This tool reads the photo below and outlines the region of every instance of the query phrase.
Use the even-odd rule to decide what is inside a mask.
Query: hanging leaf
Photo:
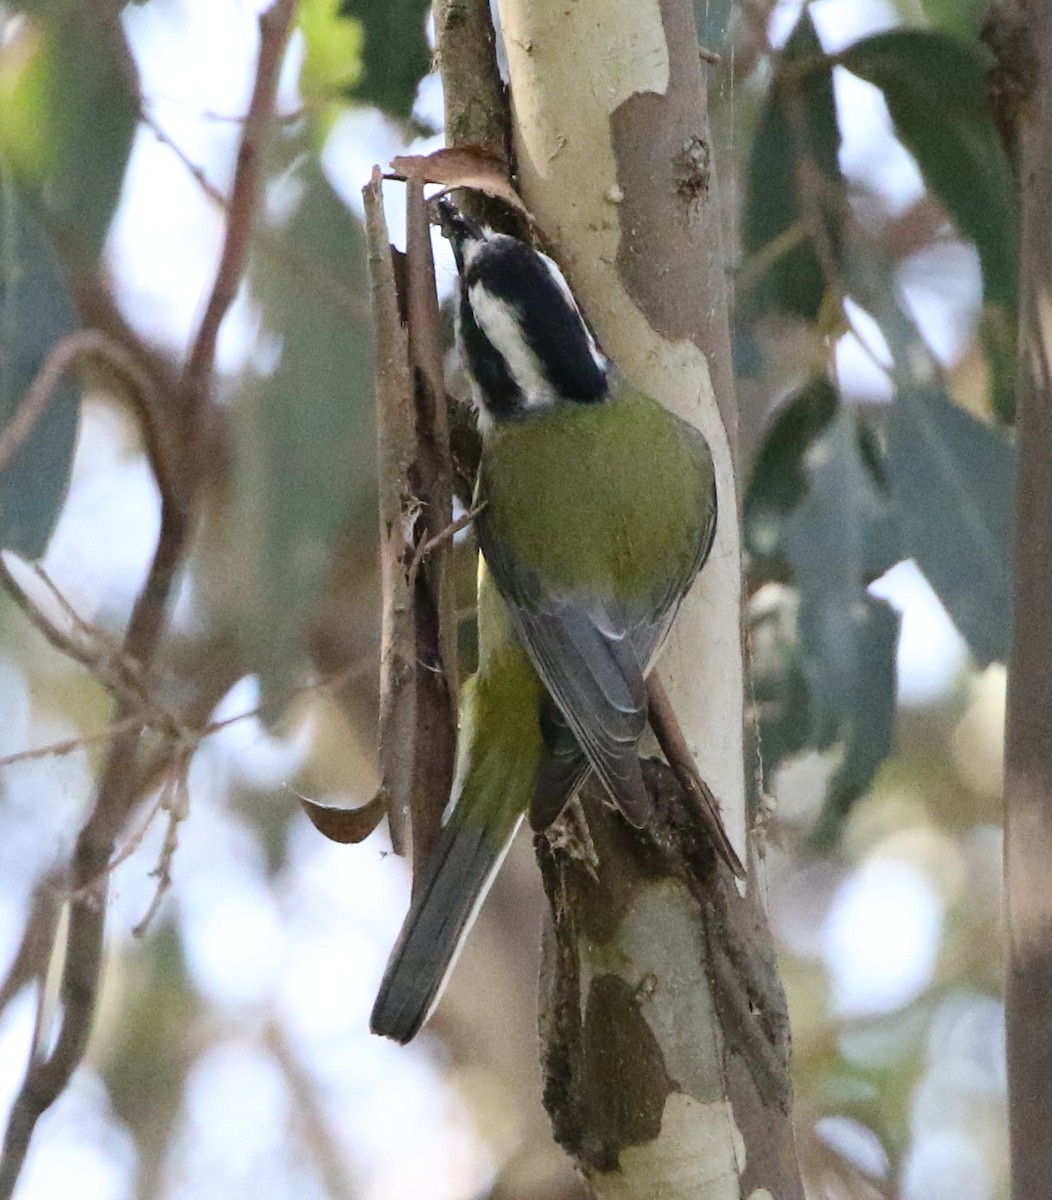
[[[318,100],[331,100],[352,90],[358,83],[362,70],[362,31],[360,23],[341,14],[341,0],[299,0],[297,8],[297,22],[303,34],[305,51],[300,83],[304,96]]]
[[[827,787],[826,810],[842,820],[853,803],[869,788],[877,770],[890,750],[896,695],[895,656],[899,620],[890,608],[867,593],[864,587],[878,565],[873,562],[873,532],[888,523],[886,500],[876,487],[862,454],[854,413],[842,407],[823,434],[813,443],[806,456],[808,494],[787,521],[785,541],[800,599],[798,622],[801,668],[808,695],[809,745],[821,751],[839,746],[842,758]]]
[[[138,117],[138,80],[115,5],[85,5],[38,0],[20,5],[26,12],[0,49],[0,150],[6,156],[19,189],[45,212],[49,224],[61,235],[63,253],[93,262],[101,252],[120,193]]]
[[[825,652],[824,627],[833,615],[831,608],[803,609],[801,636],[805,643],[819,648],[820,660],[810,662],[810,691],[827,687],[830,676],[849,684],[849,689],[842,695],[834,738],[842,747],[842,759],[827,782],[822,814],[809,840],[816,849],[826,849],[835,843],[854,803],[869,790],[878,771],[892,749],[897,693],[896,655],[900,628],[900,615],[884,601],[867,594],[857,596],[847,615],[850,628],[850,660],[829,657]],[[808,625],[816,617],[816,628]]]
[[[819,313],[827,283],[812,240],[818,231],[835,257],[839,253],[843,183],[838,162],[840,140],[830,64],[823,52],[806,7],[781,56],[761,117],[749,161],[742,231],[747,277],[751,266],[757,276],[747,282],[742,302],[749,315],[779,308],[813,322]]]
[[[836,391],[827,378],[819,376],[809,383],[779,409],[766,435],[747,487],[743,509],[744,540],[754,575],[777,577],[788,560],[789,528],[812,493],[813,458],[831,453],[829,449],[813,450],[837,416],[839,403]],[[851,498],[861,525],[853,534],[861,549],[860,579],[867,583],[887,569],[900,557],[891,514],[883,494],[885,483],[882,454],[869,427],[856,411],[848,422],[852,429],[851,464],[840,464],[845,471],[850,470],[859,493]]]
[[[429,8],[428,0],[342,0],[340,15],[360,22],[364,37],[361,78],[347,94],[354,99],[375,105],[391,115],[404,120],[409,119],[420,81],[431,70],[431,51],[426,40],[425,21]]]
[[[1015,307],[1015,205],[1008,161],[986,103],[985,81],[990,57],[978,43],[964,41],[932,30],[897,29],[857,41],[837,56],[838,64],[882,90],[898,139],[915,157],[926,183],[952,216],[962,234],[976,245],[982,266],[987,301]]]
[[[899,386],[888,430],[887,462],[889,481],[902,529],[904,555],[913,558],[934,588],[980,665],[1007,657],[1011,639],[1012,574],[1011,559],[1015,452],[1008,438],[955,404],[939,383],[905,383]]]
[[[780,588],[772,599],[759,592],[750,611],[751,640],[756,651],[754,695],[767,780],[783,759],[804,749],[840,749],[839,764],[828,781],[821,838],[833,838],[852,804],[867,790],[890,749],[896,698],[895,656],[898,632],[898,615],[866,591],[866,584],[900,558],[896,524],[884,488],[884,466],[877,444],[854,411],[839,405],[833,385],[823,379],[812,382],[782,410],[766,441],[749,486],[745,508],[746,539],[752,553],[761,551],[766,569],[787,568],[796,589]]]
[[[43,227],[20,200],[6,173],[0,168],[0,431],[7,428],[54,343],[77,328],[77,317],[62,268]],[[19,450],[0,474],[0,545],[32,560],[43,555],[67,493],[75,446],[79,408],[78,390],[68,374],[61,379]]]
[[[214,511],[204,549],[202,585],[223,626],[233,628],[242,646],[246,670],[258,674],[265,702],[287,702],[299,671],[306,667],[309,624],[321,599],[340,540],[375,537],[375,495],[370,354],[363,294],[365,263],[362,233],[326,180],[315,157],[302,154],[306,136],[271,140],[275,171],[295,180],[301,201],[286,223],[261,234],[266,244],[255,253],[250,276],[251,294],[262,310],[261,346],[273,358],[247,376],[229,409],[232,447],[231,492]]]
[[[838,403],[836,391],[825,377],[814,380],[786,402],[773,419],[753,468],[745,494],[743,513],[744,542],[748,552],[761,569],[764,561],[783,558],[784,527],[789,515],[804,500],[808,485],[804,459],[809,448],[834,417]]]
[[[1007,657],[1011,638],[1013,501],[1015,469],[1015,446],[1006,434],[963,409],[948,394],[935,361],[911,319],[900,309],[889,286],[882,291],[872,308],[892,355],[896,396],[887,425],[886,465],[889,491],[901,527],[902,557],[915,559],[980,664]]]

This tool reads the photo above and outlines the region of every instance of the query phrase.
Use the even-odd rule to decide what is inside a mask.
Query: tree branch
[[[499,0],[509,65],[516,158],[523,196],[547,235],[606,350],[631,382],[701,429],[713,453],[719,512],[713,552],[681,610],[658,664],[690,756],[718,799],[728,833],[741,858],[747,831],[743,743],[744,699],[735,403],[717,182],[710,158],[705,79],[691,3],[671,0],[643,8],[626,0],[579,0],[569,8],[552,0]],[[584,801],[593,859],[568,846],[535,842],[552,913],[541,986],[546,1102],[556,1133],[598,1196],[675,1198],[765,1194],[795,1200],[803,1195],[792,1138],[784,1004],[762,908],[757,856],[753,855],[745,897],[727,872],[716,871],[710,845],[670,771],[651,766],[649,784],[670,790],[670,824],[635,834],[602,804]]]
[[[203,433],[212,418],[211,387],[218,330],[239,286],[258,197],[260,145],[269,121],[283,53],[295,5],[293,0],[279,0],[260,17],[260,41],[255,84],[238,157],[224,248],[214,284],[181,381],[185,404],[181,409],[180,458],[153,418],[158,399],[138,369],[122,371],[142,420],[147,453],[161,496],[161,526],[158,544],[144,584],[134,606],[122,646],[122,655],[148,672],[160,645],[169,597],[187,549]],[[57,1034],[41,1041],[54,1046],[49,1055],[31,1061],[9,1118],[0,1165],[0,1200],[11,1200],[37,1120],[63,1090],[83,1056],[89,1036],[100,975],[109,862],[117,839],[138,797],[136,759],[144,721],[129,697],[123,697],[116,703],[109,749],[97,788],[95,804],[76,841],[69,869],[69,918],[59,994],[61,1013]],[[109,347],[103,357],[117,366],[122,354]],[[185,477],[180,462],[189,467]]]

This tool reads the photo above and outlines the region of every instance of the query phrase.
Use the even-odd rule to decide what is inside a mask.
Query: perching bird
[[[478,604],[479,667],[461,692],[456,779],[439,840],[424,867],[372,1013],[372,1031],[407,1043],[432,1011],[466,933],[526,809],[536,830],[552,822],[592,770],[628,823],[642,828],[652,815],[636,749],[647,722],[646,676],[684,597],[709,553],[715,532],[716,494],[711,451],[700,433],[629,383],[602,353],[557,264],[522,241],[478,225],[445,200],[439,211],[459,269],[457,340],[472,386],[482,434],[476,522],[481,552]]]

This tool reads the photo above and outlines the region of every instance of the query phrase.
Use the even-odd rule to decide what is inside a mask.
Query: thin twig
[[[15,415],[0,435],[0,472],[6,467],[24,444],[36,422],[45,410],[65,373],[80,360],[93,359],[110,366],[130,389],[142,422],[144,436],[153,449],[152,457],[167,464],[172,457],[164,421],[159,419],[153,401],[153,382],[126,348],[100,330],[88,329],[68,334],[55,343],[26,392]]]
[[[87,668],[93,678],[117,700],[125,699],[135,704],[141,721],[178,735],[179,729],[178,719],[155,700],[137,663],[127,657],[104,633],[81,618],[42,568],[34,566],[34,572],[50,590],[80,635],[75,637],[60,629],[21,586],[0,554],[0,585],[28,620],[56,650]]]
[[[165,836],[156,866],[151,874],[158,882],[151,902],[145,914],[131,931],[136,938],[143,937],[156,914],[163,898],[171,886],[171,869],[178,842],[178,828],[189,812],[189,798],[187,780],[188,756],[184,755],[170,784],[162,794],[161,808],[167,811],[169,815]]]
[[[235,168],[234,181],[227,211],[226,235],[213,287],[184,371],[184,381],[191,393],[200,396],[202,405],[207,402],[215,360],[216,345],[220,326],[236,296],[244,271],[259,196],[262,142],[269,128],[278,80],[296,0],[277,0],[259,19],[260,40],[255,82],[244,125]]]
[[[181,432],[187,458],[181,459],[159,440],[161,427],[151,419],[155,400],[147,379],[141,388],[127,374],[144,420],[146,448],[161,497],[161,531],[147,578],[134,607],[123,644],[123,655],[148,670],[159,647],[171,591],[188,545],[195,470],[182,488],[181,460],[196,468],[202,449],[202,435],[211,417],[211,385],[219,327],[239,287],[258,195],[260,143],[267,128],[295,0],[279,0],[260,17],[260,41],[255,84],[237,162],[225,242],[216,279],[182,378],[186,399]],[[30,1063],[9,1118],[0,1165],[0,1200],[11,1200],[37,1120],[62,1092],[86,1050],[101,970],[107,878],[106,864],[137,797],[135,764],[144,722],[129,697],[116,705],[113,734],[92,810],[79,835],[71,859],[69,920],[60,990],[60,1023],[47,1058]]]
[[[407,573],[410,591],[414,587],[417,575],[422,564],[433,551],[449,542],[456,534],[471,524],[486,507],[489,501],[484,501],[449,524],[434,536],[419,543],[415,549]]]
[[[120,722],[111,724],[107,730],[81,735],[0,757],[0,769],[18,763],[50,757],[61,757],[91,745],[106,741],[114,734],[143,725],[144,719],[140,712]],[[178,720],[174,722],[179,744],[196,748],[200,741],[242,721],[259,717],[272,702],[267,702],[231,716],[211,722],[196,730],[190,721]],[[363,659],[325,678],[295,689],[290,694],[290,698],[298,695],[337,689],[365,674],[373,665],[371,659]],[[165,728],[166,735],[173,737],[173,731]]]
[[[657,672],[652,670],[647,680],[647,686],[650,723],[659,744],[684,791],[692,800],[714,850],[738,878],[744,879],[746,875],[743,865],[724,828],[718,802],[707,785],[701,777],[663,684]]]
[[[368,321],[368,309],[361,296],[336,275],[329,263],[300,242],[287,236],[283,230],[257,226],[253,231],[253,243],[262,252],[300,279],[308,282],[349,316],[356,324]],[[229,212],[229,201],[203,170],[171,136],[148,109],[142,109],[140,114],[144,124],[153,132],[159,143],[169,149],[199,186],[206,198],[224,212]]]

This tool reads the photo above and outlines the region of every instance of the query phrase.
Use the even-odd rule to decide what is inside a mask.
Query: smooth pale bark
[[[716,462],[720,516],[713,554],[683,609],[658,666],[702,774],[720,802],[731,839],[746,859],[740,544],[734,454],[734,408],[725,282],[701,63],[691,5],[681,0],[499,0],[510,73],[514,147],[522,194],[548,237],[607,350],[631,379],[705,432]],[[558,839],[538,839],[538,852],[555,921],[546,938],[541,1015],[546,1101],[557,1136],[600,1197],[723,1200],[803,1197],[791,1134],[787,1023],[753,860],[746,896],[714,863],[670,793],[668,828],[636,835],[589,798]],[[653,771],[653,788],[667,791],[667,778]]]

